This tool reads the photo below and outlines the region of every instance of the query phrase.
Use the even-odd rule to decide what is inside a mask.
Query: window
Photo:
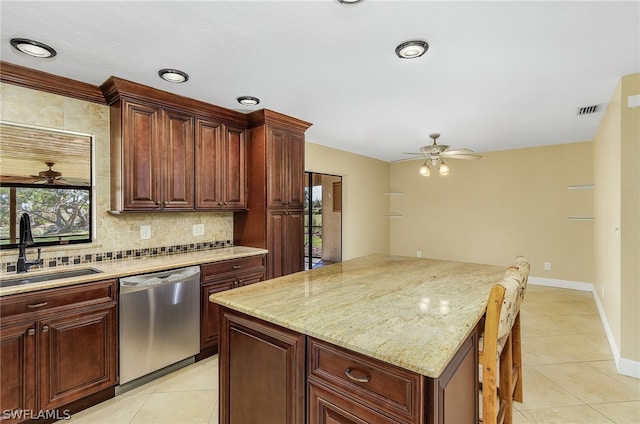
[[[5,122],[0,122],[0,151],[1,163],[0,188],[0,248],[14,248],[18,245],[20,215],[27,212],[31,218],[32,233],[35,246],[67,244],[72,243],[86,243],[92,241],[92,183],[91,174],[93,135],[23,125]]]

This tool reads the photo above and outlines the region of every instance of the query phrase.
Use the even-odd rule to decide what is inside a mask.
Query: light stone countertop
[[[229,247],[178,254],[135,258],[105,262],[93,262],[89,264],[74,265],[36,270],[21,275],[22,278],[34,277],[42,274],[46,274],[69,270],[88,268],[94,268],[103,272],[83,276],[5,287],[0,288],[0,297],[13,294],[22,293],[45,289],[72,285],[95,281],[99,281],[184,267],[237,258],[266,254],[268,250],[241,246]],[[4,274],[0,278],[14,278],[18,274],[12,273]]]
[[[210,300],[232,309],[429,377],[438,378],[484,313],[491,286],[502,279],[507,267],[417,258],[380,255],[371,255],[210,295]]]

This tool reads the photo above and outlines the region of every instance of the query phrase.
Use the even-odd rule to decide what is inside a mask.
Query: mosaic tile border
[[[64,266],[123,260],[133,258],[145,256],[147,257],[164,256],[202,251],[230,247],[234,246],[231,240],[225,241],[210,241],[206,242],[185,244],[135,249],[128,249],[113,251],[74,255],[55,257],[47,257],[43,258],[43,264],[38,267],[32,267],[31,270],[52,268]],[[7,273],[16,272],[16,262],[2,262],[0,274]]]

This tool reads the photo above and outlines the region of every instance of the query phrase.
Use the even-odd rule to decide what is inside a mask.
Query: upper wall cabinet
[[[245,138],[246,118],[244,114],[165,92],[117,78],[112,77],[100,86],[111,109],[111,196],[112,210],[120,212],[139,211],[241,210],[246,208],[246,187]]]
[[[196,209],[226,209],[237,210],[246,208],[246,138],[244,129],[226,126],[213,121],[202,119],[196,119],[196,159],[195,170],[198,183],[196,187]]]
[[[118,210],[192,210],[194,206],[194,138],[193,134],[194,122],[193,117],[175,111],[165,110],[146,103],[123,101],[111,108],[111,122],[121,127],[119,136],[112,138],[111,155],[113,188],[120,188],[111,196]]]

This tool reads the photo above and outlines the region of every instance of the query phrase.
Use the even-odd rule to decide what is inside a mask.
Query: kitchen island
[[[416,258],[380,255],[371,255],[209,296],[211,301],[220,304],[220,423],[385,422],[428,423],[477,421],[477,325],[483,315],[491,286],[502,278],[506,267]]]

